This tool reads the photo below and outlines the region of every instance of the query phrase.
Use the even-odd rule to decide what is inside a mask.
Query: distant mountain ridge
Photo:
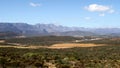
[[[11,32],[17,35],[33,36],[41,36],[50,35],[65,36],[87,36],[102,35],[119,35],[120,33],[120,28],[91,28],[75,27],[68,27],[60,25],[48,24],[39,24],[33,25],[25,23],[0,23],[0,33]]]
[[[14,32],[15,30],[15,33],[21,33],[21,29],[20,31],[17,27],[10,23],[0,23],[0,32]]]

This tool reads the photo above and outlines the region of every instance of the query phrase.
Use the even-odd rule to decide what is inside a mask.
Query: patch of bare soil
[[[91,44],[93,43],[86,44],[74,43],[66,43],[62,44],[55,44],[47,48],[55,49],[68,48],[81,47],[90,47],[103,46],[105,44]]]
[[[4,43],[5,41],[4,40],[0,40],[0,43]]]

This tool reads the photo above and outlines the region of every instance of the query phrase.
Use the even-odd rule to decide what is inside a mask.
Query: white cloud
[[[109,6],[100,5],[96,4],[91,4],[89,5],[83,8],[85,8],[85,9],[91,12],[101,12],[114,13],[116,11],[114,10]]]
[[[31,2],[30,5],[30,6],[34,7],[38,7],[42,5],[40,4]]]
[[[90,4],[90,5],[85,7],[85,9],[89,10],[87,11],[96,12],[102,12],[109,11],[111,8],[109,6],[105,6],[96,4]]]
[[[103,13],[99,14],[99,16],[106,16],[104,15],[106,14]]]
[[[112,7],[103,5],[95,4],[91,4],[89,5],[84,7],[85,9],[91,12],[98,12],[99,14],[99,16],[105,16],[106,12],[107,13],[111,14],[115,12],[114,8],[113,10]]]

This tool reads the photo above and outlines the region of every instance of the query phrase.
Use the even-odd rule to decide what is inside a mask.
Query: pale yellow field
[[[8,46],[4,45],[6,46],[0,45],[0,47],[11,47],[16,48],[20,48],[25,49],[23,48],[28,49],[33,49],[44,48],[48,48],[45,46],[18,46],[6,45]]]
[[[56,44],[49,46],[32,46],[34,45],[28,46],[19,46],[21,45],[17,46],[13,46],[7,45],[9,46],[2,46],[4,45],[0,46],[1,47],[9,47],[20,48],[24,48],[33,49],[44,48],[57,49],[71,48],[78,47],[92,47],[99,46],[103,46],[105,44],[90,44],[92,43],[87,44],[73,43],[65,43],[61,44]]]
[[[65,48],[69,48],[80,47],[92,47],[99,46],[103,46],[105,44],[93,44],[89,43],[91,44],[86,44],[74,43],[65,43],[61,44],[55,44],[47,48],[58,49]]]

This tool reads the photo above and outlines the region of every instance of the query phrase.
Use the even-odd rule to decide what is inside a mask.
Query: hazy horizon
[[[120,28],[120,21],[119,16],[120,18],[120,13],[119,0],[93,0],[89,1],[85,0],[70,0],[72,1],[64,0],[18,0],[10,0],[12,1],[6,0],[1,0],[0,5],[1,10],[0,13],[0,22],[6,23],[4,22],[17,23],[26,23],[31,24],[33,25],[38,23],[43,24],[53,24],[66,26],[71,27],[78,27],[95,28]]]

